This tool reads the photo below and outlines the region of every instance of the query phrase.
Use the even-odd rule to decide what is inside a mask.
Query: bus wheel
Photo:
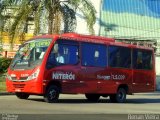
[[[97,102],[99,100],[100,96],[101,95],[95,94],[85,94],[85,98],[86,97],[88,101],[95,102]]]
[[[28,99],[29,95],[30,94],[24,93],[15,93],[17,97],[17,98],[22,99]]]
[[[124,103],[126,100],[126,90],[123,88],[119,88],[116,94],[110,95],[110,98],[111,102],[122,103]]]
[[[44,100],[49,103],[53,103],[58,101],[59,96],[60,92],[59,88],[56,86],[53,85],[49,86],[49,87],[46,92],[44,96]]]

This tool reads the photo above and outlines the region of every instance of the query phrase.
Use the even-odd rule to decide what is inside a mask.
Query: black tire
[[[120,103],[124,103],[126,100],[126,90],[123,88],[119,88],[116,94],[110,95],[110,100],[111,102]]]
[[[47,89],[45,94],[44,97],[45,102],[52,103],[53,103],[57,102],[59,98],[60,90],[57,86],[53,85],[52,85],[47,88],[49,89]]]
[[[86,97],[88,101],[93,102],[97,102],[99,100],[100,96],[101,95],[95,94],[85,94],[85,98]]]
[[[30,94],[24,93],[15,93],[17,97],[17,98],[22,99],[28,99],[29,95]]]

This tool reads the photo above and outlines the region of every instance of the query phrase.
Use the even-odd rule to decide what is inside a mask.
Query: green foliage
[[[6,91],[6,87],[5,76],[4,74],[0,74],[0,92],[5,92]]]
[[[7,70],[10,64],[12,59],[8,58],[0,58],[0,74],[3,73],[7,72]]]
[[[48,23],[47,23],[49,28],[48,31],[48,33],[52,34],[53,33],[59,33],[61,25],[63,25],[64,22],[64,32],[74,32],[76,24],[76,12],[79,11],[82,13],[87,23],[87,26],[91,34],[94,34],[93,24],[94,26],[96,19],[95,13],[96,15],[96,11],[90,0],[67,0],[63,1],[59,0],[21,0],[16,4],[15,0],[13,0],[13,3],[9,4],[8,3],[8,7],[13,6],[13,5],[17,7],[14,8],[16,8],[14,12],[15,17],[10,19],[13,21],[11,26],[9,29],[11,35],[12,40],[17,34],[18,37],[19,33],[27,32],[26,31],[26,27],[29,21],[31,15],[32,16],[33,16],[35,26],[34,33],[35,35],[39,33],[40,31],[40,24],[45,21],[43,21],[42,16],[46,16]],[[45,11],[47,11],[45,15],[42,13]],[[39,21],[42,20],[41,22]]]
[[[81,13],[85,20],[87,24],[88,29],[90,33],[90,34],[94,34],[93,24],[94,26],[96,19],[96,11],[93,5],[90,1],[90,0],[62,0],[3,0],[3,2],[0,2],[0,19],[1,21],[4,17],[1,13],[7,11],[8,8],[12,8],[13,15],[10,16],[4,20],[3,19],[4,23],[0,28],[8,31],[10,36],[11,51],[13,48],[13,44],[15,43],[15,39],[18,37],[22,38],[21,42],[22,41],[23,41],[24,37],[23,35],[28,32],[28,26],[30,21],[33,21],[35,26],[34,31],[34,35],[36,35],[40,33],[45,28],[48,26],[48,32],[45,29],[45,33],[46,32],[50,34],[57,34],[61,33],[61,28],[63,28],[63,30],[62,30],[64,33],[69,32],[74,32],[76,29],[76,25],[78,24],[76,20],[76,15],[77,11]],[[44,25],[44,27],[41,26]]]
[[[3,49],[0,45],[0,53],[1,51],[2,53]]]

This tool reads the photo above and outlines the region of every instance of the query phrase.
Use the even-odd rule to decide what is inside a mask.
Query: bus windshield
[[[10,67],[12,68],[10,69],[32,69],[34,68],[41,63],[45,53],[47,49],[50,44],[52,39],[35,39],[37,40],[33,40],[25,43],[26,44],[21,45],[14,58],[12,62]]]

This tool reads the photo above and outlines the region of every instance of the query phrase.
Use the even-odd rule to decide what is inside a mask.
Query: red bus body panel
[[[119,68],[101,67],[89,67],[81,66],[81,63],[80,63],[76,65],[66,65],[57,67],[50,69],[46,69],[46,65],[47,59],[55,41],[59,38],[69,39],[72,40],[82,42],[101,43],[99,44],[112,45],[123,46],[131,48],[147,49],[152,50],[149,48],[141,47],[137,47],[137,46],[120,43],[116,43],[114,39],[110,38],[98,37],[91,36],[81,35],[70,33],[69,34],[59,35],[45,35],[33,38],[51,38],[53,39],[51,44],[48,48],[45,55],[41,65],[32,70],[14,70],[12,71],[9,67],[8,72],[8,74],[16,74],[17,77],[15,82],[10,80],[6,79],[7,91],[10,92],[23,92],[31,94],[39,94],[43,95],[45,92],[46,88],[51,82],[55,81],[61,84],[62,91],[60,92],[65,93],[76,93],[74,94],[81,93],[89,93],[110,94],[114,94],[118,91],[117,90],[120,85],[127,85],[128,87],[128,93],[147,92],[156,90],[155,89],[155,66],[153,66],[153,70],[145,70],[123,69]],[[27,81],[17,81],[19,80],[21,76],[25,76],[25,74],[30,75],[39,67],[40,71],[39,75],[36,79]],[[64,79],[57,79],[60,78],[63,77]],[[155,64],[155,60],[153,59],[154,64]],[[70,80],[67,78],[70,77]],[[72,78],[75,80],[71,80]]]

